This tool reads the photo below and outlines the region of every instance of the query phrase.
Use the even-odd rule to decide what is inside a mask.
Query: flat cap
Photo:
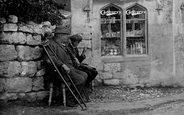
[[[83,40],[81,39],[83,39],[81,35],[77,34],[75,34],[69,37],[71,39],[69,40],[76,42],[74,41],[79,41],[79,42]]]

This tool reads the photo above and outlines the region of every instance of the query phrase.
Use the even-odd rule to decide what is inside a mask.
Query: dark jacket
[[[74,66],[73,59],[72,60],[71,56],[67,50],[66,46],[67,48],[66,44],[63,43],[58,41],[57,39],[52,39],[49,41],[49,45],[58,58],[58,59],[56,58],[50,50],[48,50],[51,57],[54,62],[58,67],[63,65],[64,64],[70,68],[72,68]],[[48,62],[48,59],[47,60]]]
[[[70,51],[74,56],[75,57],[79,60],[80,64],[86,57],[85,55],[79,55],[79,53],[78,48],[74,48],[69,42],[68,47],[68,48]]]

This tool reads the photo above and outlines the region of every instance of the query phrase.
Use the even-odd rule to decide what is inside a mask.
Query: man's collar
[[[74,48],[78,48],[76,47],[74,47],[72,43],[71,44],[71,40],[69,43],[73,49]]]

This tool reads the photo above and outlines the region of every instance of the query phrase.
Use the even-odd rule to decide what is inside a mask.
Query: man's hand
[[[70,68],[64,64],[62,66],[64,70],[68,73],[70,72]]]
[[[86,47],[84,47],[82,52],[81,55],[82,56],[85,58],[86,58],[86,54],[85,56],[86,51]]]
[[[76,60],[77,67],[81,65],[80,64],[79,60],[75,57],[75,62]]]
[[[85,55],[86,51],[86,47],[84,47],[82,53],[82,55]]]

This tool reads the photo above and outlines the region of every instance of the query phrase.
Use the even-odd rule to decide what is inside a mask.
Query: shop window
[[[122,24],[122,9],[117,6],[113,4],[109,4],[100,10],[101,22],[101,56],[115,56],[122,55],[122,30],[121,32]]]
[[[126,22],[125,26],[126,34],[126,54],[129,55],[143,55],[147,54],[147,10],[145,8],[138,4],[136,4],[126,9],[125,13],[126,17]]]

